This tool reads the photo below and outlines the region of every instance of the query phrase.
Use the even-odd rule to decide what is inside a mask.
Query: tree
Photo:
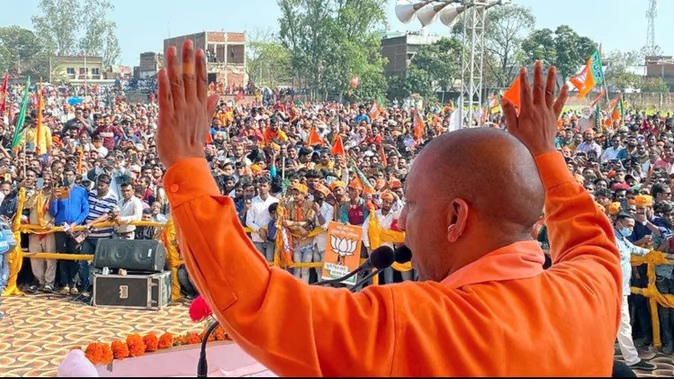
[[[293,85],[293,79],[291,65],[291,55],[287,48],[279,41],[278,36],[270,30],[253,32],[253,36],[249,41],[247,47],[247,71],[252,81],[258,85],[273,88],[279,85]]]
[[[115,8],[109,0],[84,0],[83,6],[80,0],[39,0],[38,6],[40,13],[32,17],[35,34],[42,40],[48,54],[55,55],[73,55],[84,52],[86,55],[102,56],[104,65],[108,66],[117,64],[121,55],[121,50],[116,35],[116,23],[109,19],[109,14]]]
[[[360,85],[363,89],[354,91],[357,96],[362,96],[367,88],[371,89],[376,88],[367,81],[379,82],[383,79],[384,60],[379,52],[380,40],[377,34],[378,29],[385,26],[385,12],[386,0],[277,0],[282,13],[279,20],[281,44],[290,51],[290,64],[294,75],[300,86],[310,89],[311,97],[327,97],[329,93],[343,93],[349,89],[349,83],[353,74],[361,77]],[[385,92],[385,88],[380,88],[380,95]]]
[[[425,99],[435,99],[435,92],[432,87],[430,78],[427,72],[412,65],[407,70],[405,75],[393,75],[388,78],[388,85],[387,98],[390,100],[398,99],[399,100],[405,99],[409,97],[413,94],[417,94],[421,96]]]
[[[411,65],[426,72],[431,85],[436,92],[451,90],[456,80],[460,79],[461,75],[461,58],[464,48],[460,41],[455,38],[443,38],[432,44],[422,46],[412,60]]]
[[[523,60],[521,45],[526,36],[532,31],[535,25],[535,18],[529,8],[521,6],[501,6],[488,11],[485,17],[485,52],[484,69],[491,72],[489,76],[497,81],[489,84],[499,87],[508,86],[516,74]],[[454,35],[462,39],[463,35],[463,23],[466,17],[470,17],[471,12],[465,12],[463,17],[454,28]]]
[[[642,93],[666,93],[670,92],[667,84],[662,77],[645,77],[641,79],[640,88]]]
[[[48,59],[44,45],[40,39],[30,30],[17,26],[8,26],[6,27],[0,27],[0,73],[7,71],[15,75],[24,74],[35,76],[48,75]]]
[[[88,55],[97,56],[102,56],[104,66],[109,66],[117,64],[121,55],[121,50],[115,33],[117,27],[115,22],[109,20],[109,13],[114,10],[114,5],[107,0],[85,0],[84,9],[87,11],[82,14],[81,23],[81,27],[83,30],[83,35],[79,42],[79,48]]]
[[[78,0],[39,0],[38,7],[41,13],[32,17],[32,22],[36,34],[44,43],[50,53],[58,55],[76,54],[78,46],[78,39],[81,23],[82,6]]]
[[[549,29],[536,30],[527,38],[522,43],[525,64],[531,64],[537,60],[544,60],[547,64],[552,64],[556,66],[559,74],[565,79],[577,73],[582,66],[597,48],[597,44],[587,37],[578,35],[573,29],[566,25],[561,25],[553,32]]]
[[[640,77],[637,75],[629,71],[629,67],[638,64],[640,58],[640,53],[635,51],[630,52],[612,51],[602,56],[602,63],[606,66],[605,73],[605,79],[608,86],[613,90],[617,90],[623,92],[628,89],[638,88],[640,84]]]

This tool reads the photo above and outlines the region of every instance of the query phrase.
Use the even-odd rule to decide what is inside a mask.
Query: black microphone
[[[326,285],[341,282],[354,276],[361,272],[375,268],[380,269],[388,267],[394,263],[395,259],[393,249],[387,246],[380,246],[371,253],[369,258],[361,265],[357,269],[342,277],[328,280],[325,280],[314,283],[314,285]]]
[[[410,248],[405,245],[402,245],[396,249],[394,253],[395,261],[395,262],[400,264],[404,264],[412,260],[412,252]]]
[[[198,362],[197,373],[197,377],[207,377],[208,368],[206,356],[206,345],[210,336],[215,330],[219,325],[219,321],[214,321],[209,327],[204,336],[202,340],[201,346],[200,357]]]
[[[411,261],[412,255],[411,249],[404,245],[402,245],[394,251],[394,259],[396,263],[403,264]],[[376,271],[372,272],[366,276],[354,285],[350,290],[352,292],[356,292],[358,289],[360,287],[367,282],[373,277],[378,274],[386,268],[392,265],[393,261],[389,266],[385,267],[377,267]]]

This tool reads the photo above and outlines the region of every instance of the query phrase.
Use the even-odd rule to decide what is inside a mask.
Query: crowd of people
[[[425,125],[422,135],[415,132],[414,112],[417,104],[407,102],[376,106],[371,103],[342,104],[325,102],[311,103],[289,91],[270,93],[253,101],[221,101],[212,120],[205,153],[222,194],[233,198],[241,223],[249,228],[251,241],[268,262],[274,260],[278,224],[292,236],[293,263],[323,262],[325,256],[328,224],[332,221],[364,226],[361,255],[365,259],[371,249],[367,233],[368,217],[376,217],[382,229],[400,230],[396,222],[405,201],[404,186],[407,173],[418,151],[431,139],[449,130],[453,106],[427,106],[421,111]],[[23,235],[21,242],[26,251],[93,254],[98,238],[142,239],[157,238],[160,228],[131,225],[132,221],[166,222],[170,216],[168,202],[162,181],[165,169],[158,160],[154,138],[157,125],[158,106],[151,95],[145,103],[129,103],[123,96],[99,87],[44,87],[34,91],[16,150],[10,146],[19,114],[23,86],[10,85],[7,92],[5,113],[0,119],[0,175],[0,216],[7,220],[22,217],[22,223],[47,227],[68,225],[65,232]],[[603,211],[615,221],[617,235],[638,246],[674,253],[674,206],[671,195],[671,181],[674,174],[674,118],[667,114],[630,111],[610,126],[578,111],[567,111],[560,121],[556,143],[567,159],[568,166]],[[89,262],[30,258],[19,279],[27,291],[56,291],[64,295],[89,297],[91,289]],[[629,296],[629,308],[636,347],[648,347],[652,342],[652,326],[648,301],[640,295]],[[660,306],[659,317],[664,354],[672,354],[674,310]],[[661,265],[656,268],[658,291],[674,295],[673,266]],[[632,286],[645,287],[648,280],[645,265],[633,268],[626,263]],[[386,269],[380,280],[385,283],[414,279],[414,273]],[[296,278],[311,283],[321,279],[317,269],[303,268],[292,270]],[[498,111],[471,122],[504,129],[504,124]],[[18,188],[26,188],[26,200],[22,214],[16,215]],[[7,284],[7,261],[0,258],[0,293]],[[545,227],[533,233],[547,250]],[[91,228],[101,221],[114,221],[114,227]],[[73,226],[89,226],[84,233],[72,232]],[[38,90],[42,98],[42,115],[38,116]],[[640,254],[647,250],[631,249],[629,253]],[[73,97],[84,99],[72,105]]]

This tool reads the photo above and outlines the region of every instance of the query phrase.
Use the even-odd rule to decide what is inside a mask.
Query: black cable
[[[202,340],[201,346],[200,357],[198,362],[197,373],[197,377],[207,377],[207,373],[208,369],[206,354],[206,345],[210,336],[215,330],[219,326],[219,322],[215,320],[209,327],[204,336]]]
[[[350,290],[352,292],[356,292],[356,290],[367,282],[372,278],[377,275],[382,271],[384,271],[382,269],[378,269],[370,273],[354,285]]]

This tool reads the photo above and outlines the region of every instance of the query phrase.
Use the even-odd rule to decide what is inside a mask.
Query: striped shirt
[[[113,191],[109,190],[107,195],[100,199],[97,196],[97,191],[95,189],[89,192],[88,200],[89,206],[89,213],[85,221],[87,223],[91,222],[104,214],[106,214],[116,208],[117,208],[117,199]],[[113,231],[113,227],[106,227],[108,228],[92,229],[89,238],[112,238]]]

